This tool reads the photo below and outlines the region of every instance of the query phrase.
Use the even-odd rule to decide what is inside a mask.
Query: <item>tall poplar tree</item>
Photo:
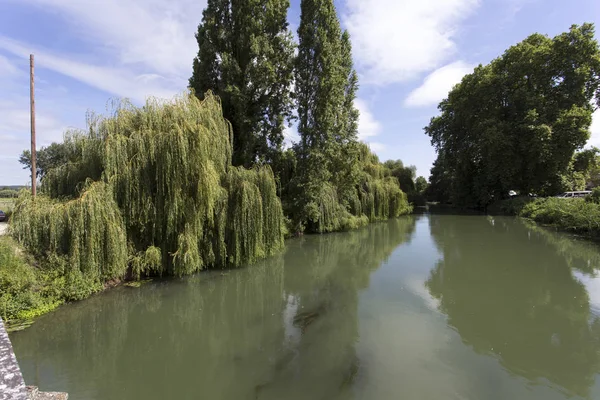
[[[296,188],[296,219],[309,225],[309,229],[322,231],[324,209],[333,202],[344,204],[355,191],[359,172],[357,140],[357,130],[358,112],[354,106],[358,82],[352,63],[350,38],[347,32],[342,32],[335,8],[332,0],[302,0],[301,5],[301,21],[298,31],[299,45],[295,68],[295,83],[298,112],[298,129],[300,140],[295,149],[298,157],[298,164],[295,184]]]
[[[290,0],[209,0],[196,35],[199,51],[193,63],[193,74],[189,81],[189,85],[201,100],[207,90],[211,90],[221,98],[224,116],[232,124],[234,140],[233,164],[249,167],[257,162],[272,161],[277,158],[282,148],[286,118],[291,115],[293,107],[291,92],[293,77],[294,43],[288,27],[287,16]]]

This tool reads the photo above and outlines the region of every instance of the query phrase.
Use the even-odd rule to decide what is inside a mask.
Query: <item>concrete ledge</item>
[[[0,317],[0,400],[28,400],[29,398],[14,352],[3,322]]]
[[[31,386],[26,387],[19,367],[9,338],[1,318],[0,319],[0,400],[68,400],[68,394],[64,393],[52,392],[44,393],[39,391],[37,387]]]

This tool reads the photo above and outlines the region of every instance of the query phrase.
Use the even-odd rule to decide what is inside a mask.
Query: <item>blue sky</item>
[[[88,110],[105,113],[109,99],[127,97],[139,104],[149,95],[168,98],[185,90],[197,46],[194,36],[206,0],[0,0],[0,184],[27,184],[29,175],[17,161],[21,151],[29,146],[29,54],[34,52],[36,59],[36,98],[38,147],[60,140],[67,129],[84,128]],[[478,64],[488,62],[531,33],[538,32],[553,36],[568,29],[570,25],[593,21],[600,31],[600,0],[392,0],[335,0],[340,19],[352,36],[354,58],[361,85],[356,105],[361,112],[360,135],[382,159],[400,159],[417,167],[419,175],[428,176],[435,154],[422,129],[437,112],[436,105],[460,78]],[[590,144],[600,145],[600,115],[596,112]],[[299,0],[292,0],[290,19],[292,29],[296,30],[299,20]],[[294,136],[293,129],[288,132],[291,140]]]

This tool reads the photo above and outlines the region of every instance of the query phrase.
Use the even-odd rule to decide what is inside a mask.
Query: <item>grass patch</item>
[[[33,266],[32,261],[10,237],[3,235],[0,239],[0,314],[9,326],[13,322],[29,320],[54,309],[64,301],[58,292],[53,286],[51,278]]]
[[[36,262],[34,258],[26,253],[9,235],[0,236],[0,315],[5,322],[8,330],[21,329],[28,326],[34,318],[51,311],[67,301],[80,300],[103,289],[102,285],[98,284],[87,276],[71,269],[66,259],[52,255],[44,259],[43,263]]]
[[[0,210],[1,210],[5,212],[11,212],[14,207],[15,203],[15,199],[13,198],[0,198]]]

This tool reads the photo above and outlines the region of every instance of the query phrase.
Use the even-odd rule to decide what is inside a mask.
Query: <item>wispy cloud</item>
[[[599,109],[594,112],[593,116],[592,124],[590,128],[591,134],[591,136],[588,142],[588,146],[593,146],[600,147],[600,109]]]
[[[206,4],[206,0],[92,0],[84,1],[62,0],[18,0],[18,4],[25,4],[38,7],[42,10],[58,13],[66,24],[85,41],[91,44],[97,44],[104,54],[110,54],[119,64],[135,66],[139,65],[169,75],[179,75],[187,79],[191,66],[192,58],[196,51],[194,34],[202,16],[202,12]]]
[[[457,61],[444,66],[436,70],[426,77],[421,85],[410,93],[405,100],[404,104],[409,107],[418,107],[436,105],[447,96],[450,90],[467,74],[473,72],[474,66],[468,64],[463,61]]]
[[[298,125],[294,124],[290,127],[285,127],[283,132],[284,136],[284,148],[290,148],[293,144],[298,142],[300,138],[299,134],[297,130],[297,126]]]
[[[383,152],[384,151],[386,146],[382,143],[378,142],[369,142],[368,145],[372,152],[379,153]]]
[[[354,103],[360,114],[359,118],[358,127],[358,136],[360,140],[366,141],[370,138],[376,136],[381,132],[382,128],[380,122],[376,120],[374,116],[371,112],[368,103],[361,99],[357,98]]]
[[[404,81],[415,77],[420,73],[431,70],[437,67],[456,51],[455,38],[459,30],[459,24],[472,14],[479,4],[478,0],[346,0],[347,9],[343,20],[351,35],[353,42],[353,52],[363,79],[362,82],[380,84]]]
[[[13,75],[17,72],[17,68],[16,67],[8,58],[1,55],[0,56],[0,76],[6,76]]]
[[[0,48],[22,58],[35,51],[38,66],[53,70],[111,94],[142,102],[147,96],[168,97],[185,89],[191,71],[192,61],[198,49],[194,36],[207,1],[187,0],[125,0],[92,0],[83,2],[68,0],[18,0],[19,5],[31,6],[60,16],[59,22],[70,29],[83,44],[78,48],[73,47],[59,54],[43,47],[37,46],[0,35]]]
[[[59,56],[0,35],[0,49],[6,51],[23,58],[28,57],[31,52],[35,53],[37,67],[50,69],[112,94],[133,99],[137,101],[144,101],[147,96],[152,95],[159,97],[171,97],[176,91],[173,86],[165,85],[163,81],[155,76],[149,80],[148,75],[137,75],[126,68],[114,68],[98,66],[75,61],[73,56]]]

